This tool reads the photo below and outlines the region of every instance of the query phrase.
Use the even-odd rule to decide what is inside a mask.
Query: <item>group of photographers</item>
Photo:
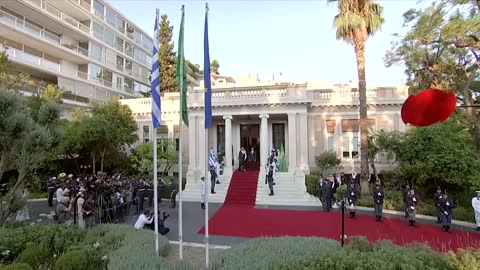
[[[339,186],[347,184],[346,195],[338,201],[345,199],[345,206],[348,210],[352,219],[356,219],[356,208],[360,194],[360,175],[354,172],[350,177],[342,173],[339,177],[335,174],[325,177],[319,177],[318,184],[319,196],[321,200],[324,210],[328,212],[337,201],[335,194]],[[437,223],[441,223],[444,232],[450,232],[454,203],[448,196],[447,192],[438,188],[434,196],[434,205],[436,209]],[[393,183],[398,191],[402,190],[405,218],[409,221],[409,226],[414,227],[416,226],[415,222],[416,218],[417,207],[420,201],[418,196],[415,192],[414,188],[409,185],[401,188],[398,183]],[[375,186],[370,193],[373,201],[376,222],[382,222],[385,193],[380,181],[374,179],[370,179],[370,183]]]
[[[140,177],[134,178],[130,178],[124,177],[120,174],[109,176],[105,173],[99,173],[95,175],[84,177],[80,177],[74,178],[72,174],[66,175],[64,172],[57,177],[52,177],[47,181],[48,197],[48,206],[53,207],[53,199],[56,197],[55,213],[54,218],[59,223],[71,224],[75,222],[80,228],[91,227],[98,223],[119,222],[123,222],[132,205],[137,205],[139,211],[144,211],[144,200],[148,198],[149,207],[153,205],[153,184]],[[168,186],[170,193],[170,207],[175,209],[175,199],[177,191],[176,184],[172,178]],[[159,177],[158,186],[158,200],[161,201],[163,188],[168,185]],[[159,228],[163,228],[161,232],[168,233],[168,228],[163,227],[163,221],[169,216],[164,212],[163,217],[159,222]]]

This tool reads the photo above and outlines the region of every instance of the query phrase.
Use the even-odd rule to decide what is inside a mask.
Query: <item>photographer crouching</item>
[[[140,229],[144,228],[144,227],[154,231],[155,226],[154,213],[155,212],[150,212],[149,210],[145,210],[144,213],[139,216],[134,226],[135,229]],[[171,230],[167,227],[165,227],[164,223],[170,215],[168,213],[164,212],[158,211],[159,221],[158,228],[158,232],[162,235],[168,234],[167,233]]]

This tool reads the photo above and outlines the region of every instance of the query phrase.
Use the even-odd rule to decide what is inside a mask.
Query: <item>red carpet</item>
[[[255,203],[259,171],[249,171],[243,172],[235,171],[232,177],[225,202],[209,221],[209,234],[221,236],[231,236],[251,238],[267,236],[271,237],[292,236],[307,236],[328,238],[340,241],[341,232],[341,214],[316,211],[275,210],[263,209],[254,209]],[[442,232],[440,226],[420,224],[416,228],[408,226],[407,220],[399,219],[384,219],[383,223],[375,222],[374,216],[361,215],[355,220],[349,219],[347,214],[345,218],[345,233],[348,237],[357,236],[365,236],[371,241],[386,239],[392,240],[395,244],[400,245],[413,242],[421,242],[429,245],[437,251],[445,251],[468,247],[480,248],[480,233],[472,233],[456,230],[449,233]],[[198,232],[204,234],[204,227]]]
[[[243,172],[235,171],[232,176],[225,201],[223,206],[235,206],[233,205],[248,207],[253,208],[255,204],[256,199],[256,195],[258,180],[259,171],[247,171]]]

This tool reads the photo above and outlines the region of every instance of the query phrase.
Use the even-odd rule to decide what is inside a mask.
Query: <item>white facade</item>
[[[299,195],[305,197],[299,204],[304,204],[312,199],[306,197],[305,178],[315,166],[315,157],[326,151],[335,151],[342,160],[343,172],[350,173],[354,170],[359,170],[358,91],[352,88],[350,83],[334,85],[323,82],[311,82],[298,84],[288,83],[270,83],[262,86],[260,81],[256,86],[248,87],[213,88],[212,105],[213,123],[208,132],[208,148],[213,147],[224,154],[225,161],[233,160],[233,167],[230,162],[225,162],[225,172],[222,179],[228,184],[232,171],[238,168],[238,154],[242,146],[254,146],[262,166],[266,163],[267,156],[273,146],[285,148],[288,171],[278,176],[285,179],[284,187],[290,185]],[[204,113],[203,103],[204,91],[200,89],[188,92],[189,126],[184,128],[183,164],[187,179],[186,195],[190,189],[194,194],[200,178],[205,175],[205,163],[208,155],[205,144]],[[368,116],[371,127],[377,129],[405,131],[405,127],[400,117],[400,107],[408,96],[408,89],[404,87],[383,87],[367,89]],[[158,136],[179,137],[179,97],[177,92],[162,96],[162,121],[163,127],[158,130]],[[150,99],[132,99],[120,101],[130,107],[134,114],[139,127],[139,138],[144,141],[152,139],[151,112]],[[257,204],[269,204],[262,201],[262,187],[259,180],[259,190],[257,196]],[[227,187],[218,195],[211,195],[213,200],[223,201]],[[388,165],[380,161],[377,166],[380,170],[387,169]],[[275,200],[281,196],[267,197],[265,200]],[[292,193],[292,190],[285,190],[286,193]],[[282,188],[281,182],[276,188]]]
[[[16,66],[16,70],[30,74],[33,79],[59,85],[67,91],[63,101],[66,106],[85,106],[92,102],[101,102],[111,99],[136,98],[139,91],[149,91],[149,78],[152,49],[152,38],[104,0],[9,0],[0,2],[0,42],[6,44],[9,58]],[[34,93],[38,89],[28,89]]]

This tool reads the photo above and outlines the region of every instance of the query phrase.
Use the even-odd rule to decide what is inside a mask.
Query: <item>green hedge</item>
[[[339,243],[335,241],[313,237],[309,238],[303,237],[286,237],[282,238],[262,238],[251,240],[224,251],[213,259],[211,263],[211,269],[238,270],[252,270],[257,269],[261,270],[268,269],[276,269],[282,265],[294,259],[308,258],[313,254],[320,252],[327,254],[338,252],[339,247]]]
[[[329,254],[318,252],[316,256],[310,258],[291,261],[281,267],[282,270],[305,269],[362,269],[377,270],[396,269],[394,270],[409,269],[435,270],[442,269],[446,270],[467,269],[480,269],[480,264],[478,264],[480,256],[475,257],[476,262],[465,256],[445,255],[434,251],[427,246],[418,244],[414,244],[403,247],[397,246],[388,241],[383,241],[375,243],[371,243],[363,237],[358,238],[353,238],[347,246],[337,252]],[[451,256],[456,257],[458,261],[454,261]],[[471,251],[468,256],[474,256]],[[463,264],[466,260],[470,264]],[[461,268],[466,266],[470,268]]]
[[[0,270],[33,270],[33,268],[27,264],[25,263],[13,263],[15,264],[11,264],[4,266],[0,266]]]
[[[37,269],[41,267],[49,268],[52,264],[54,258],[49,249],[41,245],[31,245],[24,250],[20,253],[16,260],[20,263],[25,263],[32,267],[32,268]]]

